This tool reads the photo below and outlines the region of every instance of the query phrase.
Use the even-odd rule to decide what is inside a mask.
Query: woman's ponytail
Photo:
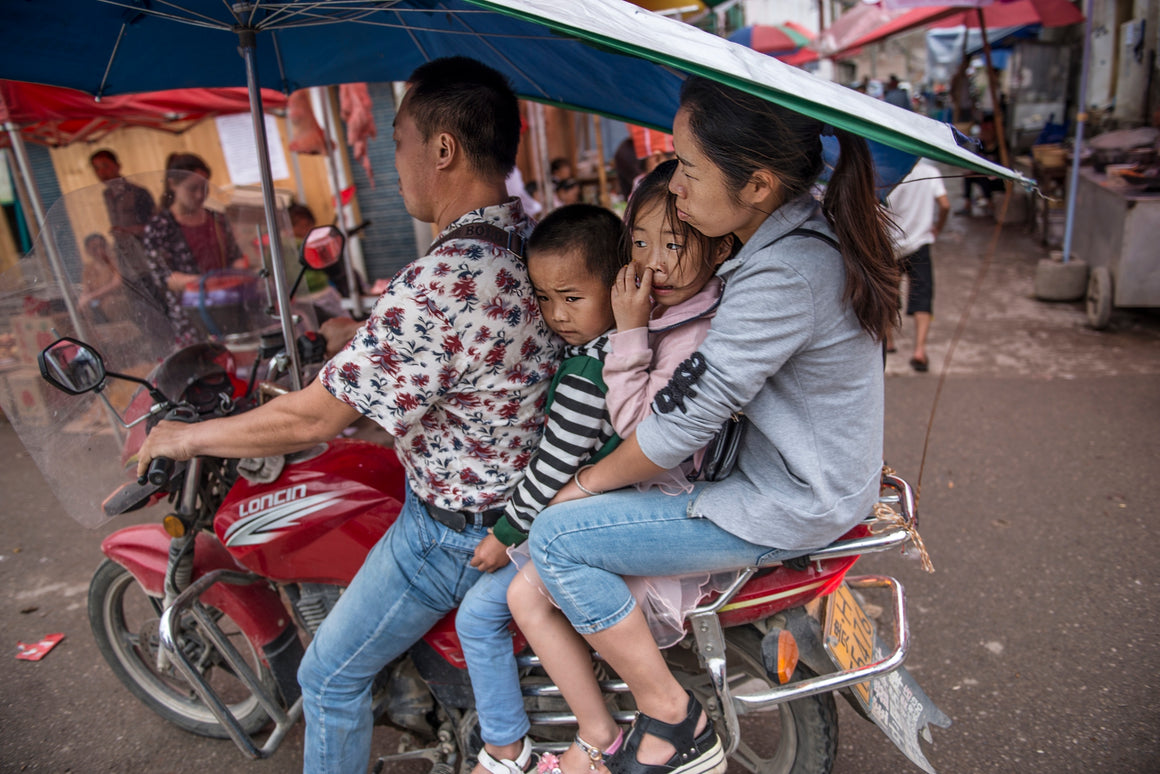
[[[841,130],[834,130],[840,146],[838,162],[827,185],[823,205],[823,211],[840,244],[846,275],[845,297],[852,307],[863,329],[879,340],[884,339],[889,328],[897,324],[899,316],[899,272],[890,231],[892,224],[877,196],[873,160],[865,139]]]

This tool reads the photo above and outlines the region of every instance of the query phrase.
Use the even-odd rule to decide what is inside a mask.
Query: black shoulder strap
[[[805,236],[819,239],[829,244],[835,249],[840,251],[840,245],[835,239],[821,232],[811,229],[799,227],[791,230],[770,241],[765,247],[766,248],[786,237],[793,236]]]
[[[490,243],[498,247],[509,251],[523,259],[525,258],[525,240],[514,231],[508,231],[493,224],[481,222],[474,222],[460,226],[433,242],[428,249],[427,254],[431,253],[446,242],[457,239],[471,239]]]

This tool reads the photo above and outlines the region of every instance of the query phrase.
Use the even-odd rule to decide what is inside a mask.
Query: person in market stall
[[[102,194],[109,220],[118,273],[127,281],[133,282],[148,272],[142,245],[146,225],[155,213],[155,202],[148,190],[124,179],[118,158],[111,149],[99,149],[90,155],[90,164],[96,176],[103,184]]]
[[[202,158],[193,153],[173,153],[167,158],[163,192],[159,210],[145,227],[144,244],[149,270],[155,290],[159,294],[179,342],[185,345],[197,340],[200,335],[184,305],[183,297],[186,290],[197,286],[206,275],[230,269],[244,270],[249,268],[248,260],[239,248],[230,223],[224,215],[204,207],[209,191],[210,168]]]

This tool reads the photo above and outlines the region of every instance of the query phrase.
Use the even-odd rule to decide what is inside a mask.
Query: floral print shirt
[[[449,510],[480,512],[502,506],[538,445],[542,431],[545,391],[557,367],[558,341],[543,322],[522,258],[485,240],[455,238],[401,269],[349,344],[325,366],[319,378],[332,394],[386,429],[396,438],[395,449],[416,495],[423,501]],[[486,222],[527,237],[533,225],[516,198],[505,203],[469,212],[449,225],[443,235],[467,223]]]

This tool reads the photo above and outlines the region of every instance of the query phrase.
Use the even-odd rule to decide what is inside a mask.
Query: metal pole
[[[246,68],[247,84],[260,171],[262,195],[271,250],[271,260],[283,336],[290,362],[291,383],[294,390],[302,389],[300,366],[288,293],[288,285],[277,219],[270,162],[255,54],[256,40],[254,30],[240,30],[239,37]]]
[[[1010,167],[1005,124],[998,85],[998,80],[992,62],[992,55],[982,8],[977,8],[976,11],[981,34],[988,80],[988,87],[992,97],[993,118],[999,147],[1000,161],[1004,167]],[[1008,182],[1007,188],[1008,194],[1012,188]]]
[[[1086,0],[1084,14],[1084,24],[1081,69],[1076,116],[1076,131],[1073,149],[1073,159],[1069,177],[1062,261],[1065,263],[1070,262],[1075,210],[1075,203],[1086,117],[1088,74],[1090,55],[1092,0]]]
[[[331,87],[321,87],[323,107],[323,125],[326,142],[326,159],[335,205],[336,221],[344,236],[348,235],[351,226],[348,222],[346,205],[342,201],[343,182],[340,176],[342,157],[345,146],[340,137],[341,128],[335,113]],[[348,298],[354,319],[361,319],[363,313],[362,296],[349,243],[347,253],[343,260],[345,273],[347,278]]]
[[[611,203],[605,166],[605,157],[603,141],[603,129],[600,115],[593,116],[598,165],[597,169],[599,200],[600,205],[606,208],[611,208]]]
[[[38,188],[32,174],[30,161],[19,128],[9,120],[4,126],[8,134],[20,174],[53,272],[61,287],[61,293],[67,312],[79,338],[89,339],[88,333],[75,305],[70,286],[71,284],[53,234],[47,223]]]
[[[61,294],[69,317],[80,340],[92,343],[94,339],[76,308],[71,285],[53,233],[49,227],[24,143],[18,126],[9,121],[4,126],[8,134],[27,198],[30,204],[53,272],[60,286]],[[118,444],[124,441],[125,433],[115,412],[106,404],[103,409]]]

